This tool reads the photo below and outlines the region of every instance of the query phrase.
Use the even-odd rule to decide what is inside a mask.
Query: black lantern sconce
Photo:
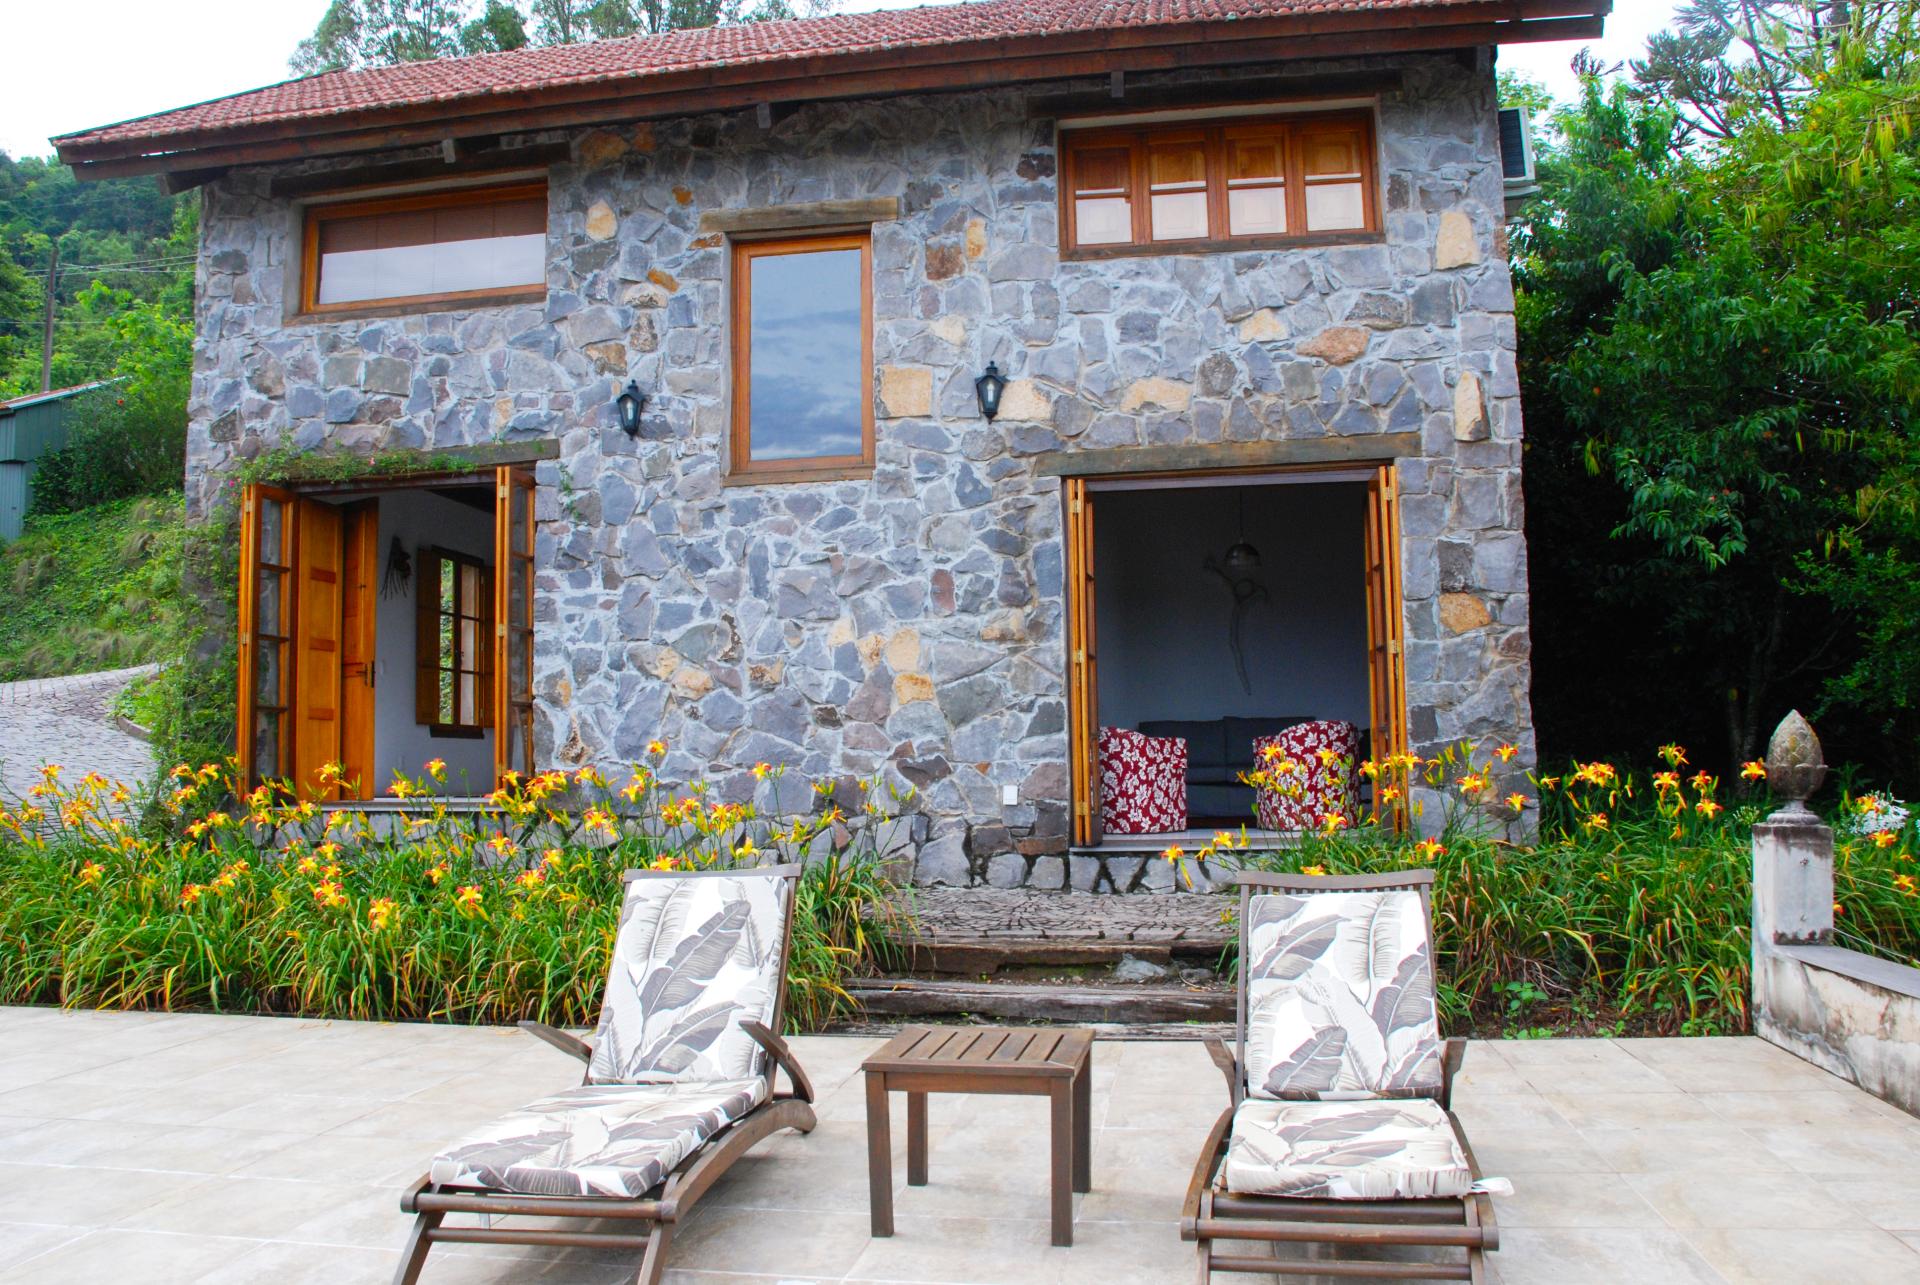
[[[990,422],[996,418],[1007,381],[1000,373],[996,363],[990,361],[984,374],[975,380],[976,392],[981,413]]]
[[[630,436],[636,436],[640,427],[640,415],[645,402],[645,397],[634,380],[630,380],[616,400],[621,428]]]

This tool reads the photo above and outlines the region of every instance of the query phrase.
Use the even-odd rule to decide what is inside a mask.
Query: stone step
[[[846,990],[862,1007],[868,1020],[970,1015],[1021,1021],[1054,1021],[1072,1023],[1217,1023],[1233,1021],[1235,997],[1231,989],[1157,985],[978,982],[900,978],[879,978],[851,982]]]

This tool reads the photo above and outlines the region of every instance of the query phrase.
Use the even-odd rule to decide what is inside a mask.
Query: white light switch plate
[[[1018,804],[1018,787],[1014,785],[1004,785],[1002,791],[1002,799],[1003,805],[1011,806]]]

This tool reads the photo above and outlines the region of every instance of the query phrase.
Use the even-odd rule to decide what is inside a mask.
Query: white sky
[[[328,0],[192,0],[186,5],[156,4],[149,0],[94,0],[84,7],[85,37],[76,32],[74,12],[59,4],[7,5],[10,56],[0,82],[0,149],[16,157],[47,154],[49,136],[160,111],[272,83],[288,76],[286,60],[299,40],[311,32]],[[1665,25],[1674,0],[1618,0],[1596,52],[1612,63],[1640,52],[1647,34]],[[1573,82],[1567,65],[1581,43],[1508,46],[1501,51],[1501,66],[1523,68],[1563,97],[1571,97]],[[901,0],[851,0],[846,9],[905,7]]]

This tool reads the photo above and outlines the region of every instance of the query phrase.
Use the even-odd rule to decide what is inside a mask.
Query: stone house
[[[922,881],[1064,884],[1068,849],[1100,853],[1097,730],[1182,720],[1203,729],[1309,716],[1353,722],[1373,753],[1428,751],[1466,737],[1518,746],[1511,772],[1533,763],[1513,300],[1504,254],[1494,68],[1499,43],[1596,36],[1607,0],[1225,0],[1218,4],[981,0],[326,74],[55,140],[82,178],[148,172],[204,194],[187,492],[196,519],[227,500],[232,469],[264,452],[426,453],[407,471],[243,491],[240,752],[256,774],[314,779],[318,763],[342,760],[360,795],[436,756],[477,794],[506,768],[624,766],[664,739],[664,775],[750,796],[758,761],[810,780],[877,776],[916,787]],[[1079,886],[1114,876],[1073,862]]]

